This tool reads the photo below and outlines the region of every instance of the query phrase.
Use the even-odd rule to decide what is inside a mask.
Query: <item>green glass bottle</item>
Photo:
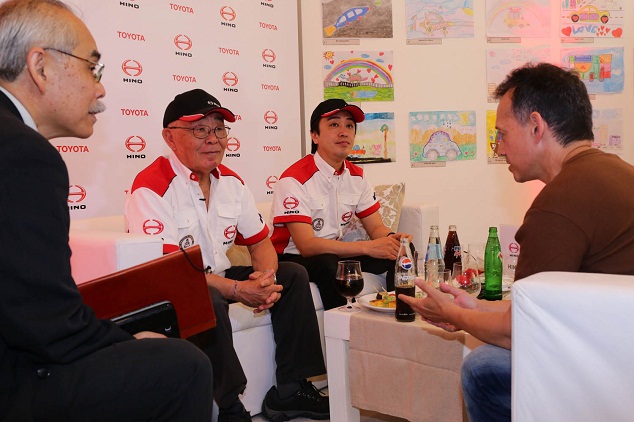
[[[485,275],[484,299],[489,300],[502,300],[502,259],[501,248],[497,233],[497,227],[489,227],[489,234],[485,249],[484,263]]]

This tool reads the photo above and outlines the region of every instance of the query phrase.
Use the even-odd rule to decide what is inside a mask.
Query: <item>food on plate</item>
[[[383,308],[387,308],[396,309],[396,297],[394,292],[378,292],[375,300],[370,300],[368,301],[371,306]],[[421,292],[417,291],[415,297],[419,298],[423,297]]]
[[[377,299],[369,301],[370,305],[378,307],[387,308],[396,308],[396,298],[394,293],[380,292],[382,293],[377,293]]]

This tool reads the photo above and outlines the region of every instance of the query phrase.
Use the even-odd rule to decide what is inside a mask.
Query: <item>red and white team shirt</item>
[[[380,209],[372,186],[365,178],[362,169],[346,160],[342,172],[338,173],[317,154],[306,156],[289,167],[275,184],[271,216],[273,228],[272,241],[277,253],[300,254],[289,233],[285,223],[300,222],[312,225],[315,237],[336,240],[342,238],[349,226],[353,213],[359,218],[365,218]]]
[[[164,253],[175,251],[180,247],[186,248],[196,244],[200,245],[205,266],[210,266],[214,274],[224,276],[224,272],[232,266],[225,252],[235,243],[239,245],[252,245],[266,238],[269,231],[257,209],[251,192],[239,176],[228,168],[222,165],[212,171],[210,175],[211,184],[209,205],[208,210],[205,203],[205,196],[200,187],[196,176],[172,154],[166,157],[160,157],[136,176],[131,190],[126,197],[125,214],[127,230],[131,233],[141,233],[160,236],[164,242]]]

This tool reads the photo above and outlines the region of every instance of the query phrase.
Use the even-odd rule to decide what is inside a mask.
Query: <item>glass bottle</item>
[[[450,225],[447,237],[445,244],[444,261],[445,268],[448,269],[453,270],[454,263],[462,263],[461,252],[461,248],[460,243],[458,238],[456,225]]]
[[[395,315],[397,321],[411,322],[415,320],[415,313],[409,305],[398,299],[398,295],[402,294],[415,297],[415,285],[416,271],[414,262],[411,251],[408,237],[402,236],[400,240],[400,245],[395,267],[394,285],[395,285],[396,304]]]
[[[439,236],[439,230],[437,225],[432,225],[430,228],[430,232],[425,259],[426,279],[429,282],[436,284],[438,283],[438,276],[445,268],[445,262],[444,262],[442,245]]]
[[[489,234],[485,249],[484,265],[485,271],[484,299],[489,300],[502,300],[502,259],[501,248],[497,233],[497,227],[489,227]]]

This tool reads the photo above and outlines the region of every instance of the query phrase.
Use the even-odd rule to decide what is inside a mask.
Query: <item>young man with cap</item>
[[[176,96],[165,110],[162,135],[172,153],[157,160],[137,175],[126,201],[125,214],[129,232],[144,233],[147,222],[162,228],[151,233],[163,237],[165,253],[197,244],[201,246],[208,284],[218,325],[196,341],[209,356],[214,367],[214,397],[220,409],[219,422],[250,421],[250,416],[238,398],[245,388],[247,380],[232,344],[232,330],[228,314],[229,303],[239,302],[254,308],[254,314],[270,309],[274,335],[277,345],[275,354],[277,387],[273,386],[266,395],[262,410],[267,417],[280,421],[300,416],[326,420],[329,416],[329,403],[306,378],[324,374],[325,368],[316,316],[305,269],[293,263],[279,263],[268,235],[268,229],[257,209],[251,192],[237,174],[221,164],[228,138],[229,129],[224,121],[235,122],[235,115],[229,110],[222,107],[217,99],[201,89],[195,89]],[[252,267],[232,267],[226,252],[235,243],[247,246],[252,260]]]
[[[280,261],[296,262],[306,267],[312,281],[318,285],[324,308],[329,309],[345,304],[346,300],[336,292],[334,285],[337,263],[342,257],[360,260],[363,271],[379,274],[388,271],[387,284],[388,289],[393,289],[393,272],[402,234],[392,232],[384,224],[378,211],[379,207],[373,188],[364,176],[362,169],[346,160],[353,147],[357,124],[364,121],[364,113],[359,107],[347,104],[343,99],[329,99],[319,104],[312,113],[310,124],[310,133],[312,141],[312,154],[303,158],[284,171],[275,187],[272,209],[273,229],[272,240]],[[353,213],[359,218],[371,240],[366,241],[346,242],[340,240],[349,226]]]

